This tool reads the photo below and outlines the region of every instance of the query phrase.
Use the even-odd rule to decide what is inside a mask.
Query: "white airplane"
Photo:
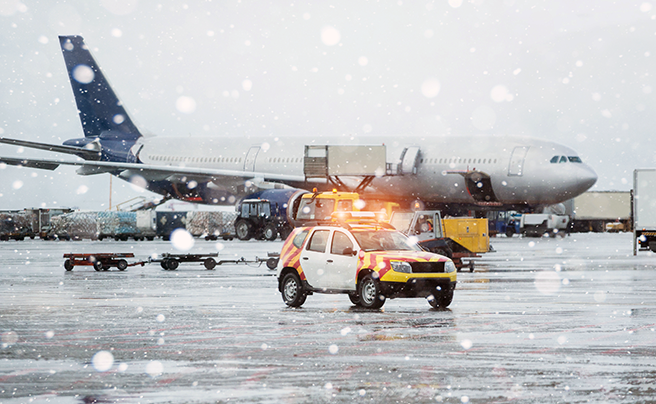
[[[361,137],[355,140],[347,136],[305,139],[298,137],[178,138],[144,137],[133,123],[80,36],[59,36],[60,43],[82,123],[85,137],[65,141],[62,146],[0,137],[0,143],[75,155],[82,159],[74,160],[0,157],[5,164],[52,170],[61,165],[79,166],[78,175],[109,173],[167,197],[208,204],[234,204],[238,199],[255,191],[270,188],[331,189],[336,186],[353,189],[372,197],[407,202],[421,201],[424,206],[433,208],[500,209],[526,210],[559,203],[583,193],[596,182],[597,176],[593,169],[583,163],[574,150],[553,142],[524,137],[479,135],[475,136],[417,136]],[[360,177],[344,176],[307,177],[305,167],[308,146],[327,145],[358,145],[385,146],[385,167],[370,175]]]

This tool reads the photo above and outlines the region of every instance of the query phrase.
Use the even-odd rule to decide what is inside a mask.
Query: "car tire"
[[[252,224],[245,220],[241,219],[235,223],[235,231],[237,236],[240,240],[245,241],[252,239]]]
[[[453,298],[453,290],[448,291],[436,291],[432,299],[428,299],[429,303],[433,308],[440,309],[444,309],[448,307],[451,303]]]
[[[348,295],[350,302],[356,306],[361,306],[359,296],[357,292],[349,292]]]
[[[307,296],[303,289],[300,278],[297,273],[291,272],[283,276],[281,283],[281,292],[283,301],[290,307],[300,307],[305,301]]]
[[[276,227],[275,225],[270,223],[265,226],[263,230],[263,238],[269,241],[273,241],[276,240],[278,236],[278,232]]]
[[[378,309],[384,305],[386,298],[382,293],[379,281],[373,278],[371,274],[366,274],[358,284],[358,296],[361,306],[368,309]]]

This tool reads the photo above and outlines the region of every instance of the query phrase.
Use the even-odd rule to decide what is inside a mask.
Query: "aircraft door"
[[[403,175],[410,174],[416,174],[417,170],[417,164],[419,159],[419,155],[420,149],[416,146],[412,146],[404,149],[401,156],[401,165],[399,174]]]
[[[524,162],[529,146],[519,146],[515,147],[511,155],[509,167],[508,172],[508,176],[522,176],[523,174]]]
[[[244,162],[244,171],[254,171],[255,169],[255,164],[256,158],[260,150],[260,146],[254,146],[249,149]]]

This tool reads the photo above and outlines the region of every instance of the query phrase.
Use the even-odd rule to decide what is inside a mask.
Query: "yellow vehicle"
[[[442,219],[440,212],[436,210],[430,210],[424,211],[419,210],[406,212],[394,212],[390,219],[390,224],[403,233],[417,239],[418,244],[429,251],[447,256],[452,259],[459,270],[468,264],[470,271],[474,271],[474,261],[470,259],[467,264],[461,259],[479,257],[478,253],[490,252],[489,236],[487,228],[487,219],[457,218]]]
[[[296,226],[311,222],[324,221],[330,221],[333,212],[344,211],[359,211],[363,204],[360,201],[359,194],[351,192],[339,192],[335,190],[331,192],[316,192],[311,194],[309,193],[302,196],[294,217],[294,223]]]
[[[488,220],[484,218],[457,217],[457,218],[442,218],[444,236],[449,238],[455,241],[473,253],[484,253],[490,251],[490,244],[488,231]]]

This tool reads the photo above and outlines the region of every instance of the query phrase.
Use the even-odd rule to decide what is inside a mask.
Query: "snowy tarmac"
[[[453,304],[446,310],[433,310],[424,299],[389,299],[381,311],[371,312],[354,309],[346,295],[312,295],[300,310],[287,308],[279,295],[274,271],[262,266],[224,265],[208,272],[199,264],[181,264],[177,271],[164,271],[158,263],[96,273],[91,267],[75,267],[71,273],[64,270],[62,254],[72,252],[133,252],[139,261],[154,253],[174,252],[170,242],[47,242],[38,240],[0,242],[0,403],[111,403],[208,402],[235,403],[409,402],[489,403],[522,402],[650,402],[656,399],[656,253],[642,252],[633,257],[631,234],[575,234],[562,239],[495,238],[490,241],[496,250],[477,261],[475,273],[459,272]],[[191,253],[220,252],[219,259],[260,258],[280,249],[282,242],[211,242],[197,239]]]

